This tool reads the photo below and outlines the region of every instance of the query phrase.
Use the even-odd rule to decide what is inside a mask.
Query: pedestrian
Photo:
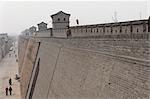
[[[10,85],[9,90],[10,95],[12,95],[12,87]]]
[[[5,88],[6,96],[8,95],[8,87]]]
[[[12,79],[10,77],[9,81],[9,85],[12,85]]]

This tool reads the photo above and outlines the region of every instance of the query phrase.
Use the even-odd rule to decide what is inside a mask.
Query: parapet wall
[[[150,77],[150,65],[148,60],[140,60],[135,58],[125,57],[121,57],[116,55],[112,55],[108,53],[104,53],[100,51],[96,51],[92,49],[80,48],[76,46],[72,46],[68,44],[63,44],[64,40],[55,39],[48,42],[42,41],[39,50],[35,65],[30,82],[28,93],[29,96],[32,96],[32,99],[149,99],[150,97]],[[31,91],[33,85],[36,87]]]
[[[33,33],[35,37],[64,37],[62,38],[70,37],[74,38],[75,37],[98,37],[100,38],[113,40],[114,38],[115,40],[130,39],[128,40],[132,39],[136,40],[137,39],[142,39],[149,40],[150,36],[150,17],[149,19],[139,20],[130,21],[120,22],[110,23],[100,24],[84,25],[72,26],[63,28],[61,27],[65,25],[60,22],[56,23],[58,24],[57,28],[50,28],[46,30],[45,29],[44,27],[42,31],[37,31],[34,33]],[[28,31],[24,31],[26,35],[27,33],[28,35]]]
[[[150,27],[149,29],[150,23],[148,23],[148,20],[150,20],[150,19],[147,20],[139,20],[123,22],[110,23],[102,24],[85,25],[78,26],[74,26],[70,27],[70,28],[66,34],[70,37],[90,37],[94,36],[97,37],[97,36],[101,38],[114,39],[149,39],[150,36],[148,32],[150,32]]]
[[[36,34],[33,36],[38,37],[51,37],[52,31],[52,29],[50,28],[46,30],[37,31],[33,34]]]

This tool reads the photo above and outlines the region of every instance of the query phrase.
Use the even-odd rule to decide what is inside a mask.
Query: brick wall
[[[35,86],[32,99],[69,99],[92,99],[90,98],[99,99],[149,99],[150,97],[149,91],[150,85],[150,73],[149,61],[137,60],[136,58],[124,57],[108,54],[98,51],[87,49],[80,48],[76,46],[62,44],[62,40],[58,44],[58,40],[54,40],[46,43],[42,40],[39,52],[37,61],[40,58],[39,72]]]
[[[22,42],[20,42],[19,45],[20,48],[19,53],[19,59],[20,57],[19,61],[20,77],[21,77],[20,80],[21,91],[21,95],[22,99],[25,99],[26,94],[28,89],[28,87],[30,80],[30,76],[31,78],[33,68],[35,64],[36,54],[38,53],[37,50],[38,52],[39,43],[33,40],[34,39],[29,39],[29,42],[27,39],[23,38],[20,38],[24,41]]]
[[[136,21],[120,22],[114,23],[98,24],[91,25],[75,26],[71,26],[70,28],[72,37],[83,37],[94,36],[98,36],[102,38],[113,39],[149,39],[148,26],[148,20],[138,20]],[[131,29],[132,26],[132,31]]]

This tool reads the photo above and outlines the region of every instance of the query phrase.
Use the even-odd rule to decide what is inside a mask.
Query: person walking
[[[5,88],[6,96],[8,96],[8,87]]]
[[[12,87],[10,85],[9,90],[10,95],[12,95]]]
[[[9,85],[12,85],[12,79],[10,77],[9,81]]]

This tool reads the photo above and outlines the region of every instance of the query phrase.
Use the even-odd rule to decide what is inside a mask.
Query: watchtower
[[[38,30],[41,31],[47,30],[47,24],[43,22],[40,23],[36,25],[38,25]]]
[[[58,37],[66,37],[66,34],[69,27],[69,22],[70,14],[64,13],[63,11],[59,11],[58,13],[51,15],[52,21],[52,28],[53,36]]]

